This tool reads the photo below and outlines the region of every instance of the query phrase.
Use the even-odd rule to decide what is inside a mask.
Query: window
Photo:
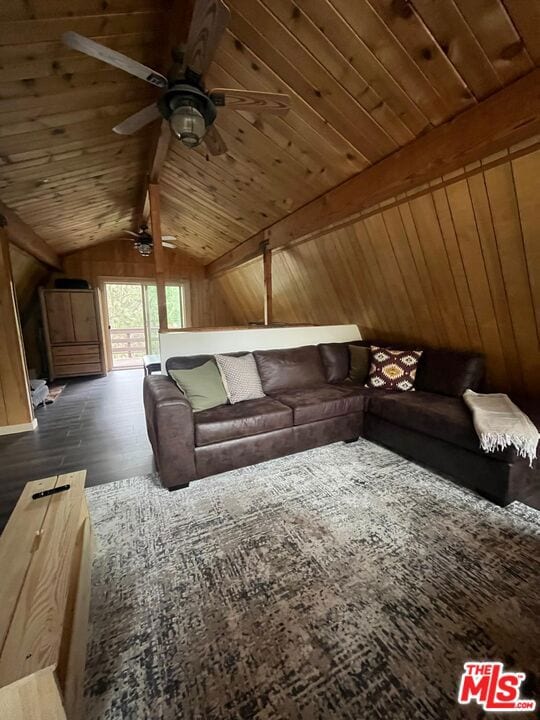
[[[114,368],[133,367],[141,366],[144,354],[159,354],[159,317],[156,285],[150,281],[109,282],[105,284],[111,354],[110,361]],[[165,285],[168,328],[172,329],[185,327],[185,297],[184,286],[180,283]]]
[[[185,306],[184,297],[184,285],[166,285],[166,296],[167,316],[168,328],[181,328],[185,327],[185,314],[184,310]]]

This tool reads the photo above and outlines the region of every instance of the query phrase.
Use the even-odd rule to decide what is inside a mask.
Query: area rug
[[[97,543],[92,580],[91,623],[86,690],[86,720],[219,720],[240,719],[325,720],[350,719],[435,720],[483,717],[481,708],[457,705],[457,689],[464,661],[493,659],[528,674],[521,696],[532,697],[540,670],[540,514],[517,503],[503,510],[444,479],[365,440],[349,445],[340,443],[195,482],[187,489],[172,493],[160,487],[156,476],[137,477],[87,490]]]

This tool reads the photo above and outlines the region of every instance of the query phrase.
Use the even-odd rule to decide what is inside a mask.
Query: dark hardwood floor
[[[37,409],[38,428],[33,432],[0,437],[0,531],[3,529],[24,485],[28,481],[81,469],[87,469],[87,486],[96,485],[151,472],[154,468],[151,448],[147,437],[142,399],[143,370],[112,371],[107,377],[66,380],[66,386],[56,403]]]

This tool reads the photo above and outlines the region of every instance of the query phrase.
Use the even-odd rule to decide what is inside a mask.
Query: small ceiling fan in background
[[[123,231],[133,240],[134,246],[142,256],[148,256],[152,253],[153,247],[153,238],[146,224],[142,224],[138,233],[128,230]],[[164,235],[166,236],[162,236],[162,246],[173,249],[177,249],[177,247],[173,241],[176,240],[175,236]]]
[[[112,129],[117,133],[130,135],[151,122],[161,117],[169,121],[172,132],[186,147],[194,148],[204,141],[211,155],[220,155],[227,151],[226,144],[214,124],[219,109],[285,114],[290,106],[290,97],[285,94],[219,88],[207,91],[202,77],[209,67],[230,18],[230,12],[221,0],[195,0],[193,12],[186,45],[173,47],[171,52],[173,61],[166,77],[160,73],[120,53],[72,31],[63,34],[62,39],[67,46],[121,69],[144,80],[163,91],[155,103],[137,112]]]

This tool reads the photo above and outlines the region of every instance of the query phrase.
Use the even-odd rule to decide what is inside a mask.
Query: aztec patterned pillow
[[[395,350],[371,345],[371,363],[366,387],[403,391],[414,391],[414,385],[418,363],[422,354],[421,350]]]
[[[246,400],[265,397],[262,386],[256,363],[253,354],[249,353],[240,357],[235,357],[224,355],[216,355],[215,359],[221,375],[227,396],[231,404],[237,403]]]

